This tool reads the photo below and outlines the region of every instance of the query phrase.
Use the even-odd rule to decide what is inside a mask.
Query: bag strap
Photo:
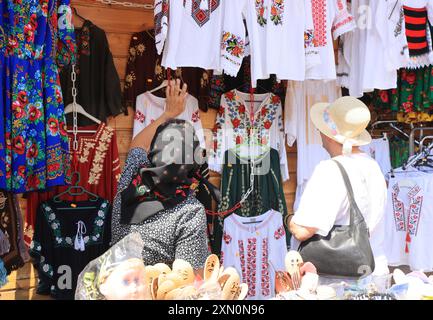
[[[337,165],[338,166],[343,178],[346,188],[349,200],[350,206],[352,206],[356,208],[356,210],[350,210],[350,223],[351,227],[354,224],[355,220],[354,211],[356,211],[358,215],[361,215],[357,217],[361,219],[362,220],[364,220],[363,216],[362,216],[355,200],[353,191],[351,183],[346,170],[340,162],[336,160],[333,160]]]

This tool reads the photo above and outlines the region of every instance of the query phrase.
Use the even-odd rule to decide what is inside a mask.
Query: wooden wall
[[[123,88],[130,38],[133,33],[149,29],[153,27],[153,11],[147,11],[143,9],[133,9],[119,6],[105,5],[93,0],[72,0],[72,4],[78,11],[80,15],[90,20],[106,32],[116,67],[122,82]],[[37,280],[33,269],[28,263],[24,268],[12,273],[9,277],[9,283],[0,290],[0,299],[19,299],[23,300],[34,299],[46,299],[47,297],[39,296],[34,293]],[[126,158],[132,136],[133,117],[133,113],[130,109],[129,116],[119,116],[111,120],[109,124],[116,129],[120,158],[123,165]],[[288,153],[289,167],[291,178],[284,186],[285,195],[289,210],[291,210],[294,200],[296,185],[296,147],[287,149]],[[216,112],[210,109],[207,113],[201,112],[201,116],[203,127],[211,129],[215,122]],[[220,180],[218,175],[212,175],[211,182],[219,186]],[[132,0],[136,3],[153,3],[153,0]],[[79,25],[80,21],[75,20],[74,23]],[[22,207],[25,211],[25,203],[23,202]]]

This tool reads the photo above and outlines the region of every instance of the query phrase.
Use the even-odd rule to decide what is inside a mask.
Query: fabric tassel
[[[406,238],[406,242],[405,253],[409,253],[409,243],[411,242],[411,238],[409,233],[407,233]]]
[[[83,236],[86,232],[86,228],[84,222],[83,223],[80,219],[77,224],[77,232],[74,243],[74,249],[78,251],[85,251],[85,244]]]
[[[200,10],[206,11],[209,10],[208,0],[201,0],[200,6]]]
[[[0,230],[0,256],[4,255],[10,251],[10,243],[8,237],[4,234],[2,230]]]

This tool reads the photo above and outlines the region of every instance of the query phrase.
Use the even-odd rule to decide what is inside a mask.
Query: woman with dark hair
[[[181,88],[179,80],[170,82],[166,90],[166,107],[162,116],[139,133],[133,140],[119,184],[118,193],[114,202],[112,220],[112,244],[116,243],[131,232],[139,232],[144,241],[143,257],[145,265],[152,265],[158,263],[165,263],[171,265],[175,259],[183,259],[187,261],[197,270],[202,269],[209,252],[206,224],[206,216],[204,207],[191,192],[191,186],[197,179],[208,185],[207,181],[202,181],[198,173],[203,158],[198,139],[191,124],[182,120],[174,120],[178,115],[182,113],[185,107],[186,85]]]

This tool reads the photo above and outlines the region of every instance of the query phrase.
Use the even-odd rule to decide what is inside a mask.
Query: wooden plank
[[[124,130],[118,129],[116,133],[117,137],[118,147],[119,153],[126,154],[124,153],[128,153],[128,152],[132,138],[132,131],[130,130]]]
[[[118,57],[128,58],[129,50],[129,46],[131,38],[131,35],[127,34],[123,34],[115,32],[108,32],[107,35],[108,42],[110,47],[110,50],[113,56]]]
[[[34,278],[16,280],[14,281],[9,280],[9,281],[5,286],[0,289],[0,294],[5,291],[16,290],[28,290],[37,286],[38,280],[39,279],[32,277]]]
[[[133,126],[134,116],[134,110],[131,108],[128,109],[128,114],[127,116],[123,115],[123,114],[109,120],[108,125],[116,129],[121,129],[132,130]]]
[[[148,11],[136,9],[132,10],[121,7],[110,8],[109,6],[102,6],[97,3],[95,5],[89,4],[84,5],[80,4],[75,5],[80,15],[90,20],[100,28],[107,32],[118,33],[131,34],[131,32],[138,32],[152,28],[154,19],[153,15],[153,11]]]

